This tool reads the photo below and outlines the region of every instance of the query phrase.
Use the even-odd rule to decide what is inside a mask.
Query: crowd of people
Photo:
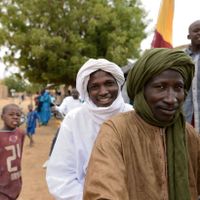
[[[122,70],[118,65],[103,58],[97,59],[90,58],[79,69],[76,79],[76,87],[71,90],[71,95],[65,98],[59,106],[55,104],[49,92],[45,88],[35,97],[35,106],[29,104],[25,132],[20,129],[21,110],[17,104],[9,104],[2,108],[1,118],[4,124],[0,132],[1,136],[0,141],[0,200],[15,200],[19,195],[22,187],[21,164],[23,145],[26,134],[30,140],[30,146],[34,144],[33,136],[38,122],[39,126],[47,126],[51,117],[52,110],[60,112],[64,118],[53,139],[46,170],[46,180],[49,191],[56,200],[98,200],[102,199],[111,200],[117,199],[122,200],[198,200],[200,194],[200,73],[200,19],[189,25],[188,38],[192,42],[185,50],[161,48],[157,48],[146,50],[135,63],[128,73],[126,81]],[[121,92],[125,83],[129,101],[126,104]]]

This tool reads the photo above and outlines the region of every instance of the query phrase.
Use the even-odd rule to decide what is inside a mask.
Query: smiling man
[[[144,89],[144,95],[145,99],[151,110],[154,117],[162,122],[170,123],[173,119],[176,112],[180,107],[180,106],[184,100],[185,96],[184,91],[184,83],[183,78],[180,73],[175,70],[170,70],[170,69],[162,72],[158,75],[152,78],[145,84]]]
[[[186,123],[182,111],[182,107],[186,94],[190,87],[194,72],[194,65],[189,57],[184,52],[171,49],[157,48],[146,51],[136,63],[129,73],[127,83],[127,88],[129,97],[134,103],[134,111],[119,114],[104,122],[97,137],[91,156],[85,180],[84,195],[84,200],[148,200],[197,200],[200,193],[200,140],[199,135],[192,126]]]
[[[47,173],[46,177],[49,190],[54,197],[59,200],[82,200],[83,190],[83,186],[88,163],[88,162],[92,148],[101,124],[110,117],[120,112],[128,111],[133,109],[131,105],[125,104],[121,94],[121,87],[124,82],[124,76],[122,71],[119,66],[105,59],[89,59],[80,69],[77,75],[76,86],[81,98],[85,101],[82,106],[67,113],[61,125],[56,142],[47,167]]]
[[[117,83],[115,78],[110,73],[100,70],[93,72],[90,76],[90,78],[88,82],[87,90],[88,90],[89,97],[94,104],[99,107],[106,107],[111,105],[114,99],[115,100],[117,98],[119,87]]]

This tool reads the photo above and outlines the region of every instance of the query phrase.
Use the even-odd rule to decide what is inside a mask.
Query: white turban
[[[80,93],[80,96],[84,101],[88,95],[87,89],[87,85],[90,77],[90,74],[98,70],[102,70],[108,72],[113,75],[113,76],[116,80],[120,89],[125,80],[124,75],[120,67],[114,63],[109,61],[105,59],[89,59],[80,69],[77,75],[76,80],[76,87],[79,93]]]
[[[120,67],[114,63],[109,61],[105,59],[89,59],[80,69],[77,75],[76,82],[76,87],[80,94],[80,97],[85,101],[84,106],[88,112],[88,113],[93,119],[96,123],[100,125],[101,124],[110,117],[117,113],[125,111],[127,108],[122,97],[121,92],[121,87],[123,84],[125,80],[123,73]],[[98,70],[102,70],[109,73],[113,75],[113,76],[116,80],[118,84],[118,96],[110,106],[106,107],[98,107],[90,100],[89,95],[87,89],[88,82],[90,77],[90,74]],[[130,106],[128,108],[130,111]]]

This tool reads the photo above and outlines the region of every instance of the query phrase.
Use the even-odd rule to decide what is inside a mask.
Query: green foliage
[[[40,84],[34,83],[28,83],[30,84],[26,84],[25,90],[28,95],[35,94],[43,89],[45,86]]]
[[[17,74],[12,74],[11,76],[7,77],[2,80],[2,83],[8,87],[9,91],[12,89],[13,89],[17,92],[26,92],[28,94],[35,94],[37,92],[42,90],[45,86],[44,84],[32,83],[28,83],[30,82],[24,81],[24,79],[20,76],[22,75],[15,73]]]
[[[12,64],[18,66],[25,76],[30,82],[43,83],[64,83],[66,84],[74,82],[77,72],[81,65],[89,58],[98,58],[103,57],[115,62],[121,66],[127,63],[127,58],[138,58],[140,51],[140,43],[146,36],[144,31],[146,27],[144,20],[146,13],[137,0],[45,0],[0,0],[0,45],[8,47],[9,50],[4,57],[4,62],[8,67]]]
[[[8,87],[9,91],[12,89],[13,89],[17,92],[24,92],[26,87],[26,85],[25,81],[24,81],[16,74],[14,74],[10,76],[5,78],[2,80],[4,84]]]

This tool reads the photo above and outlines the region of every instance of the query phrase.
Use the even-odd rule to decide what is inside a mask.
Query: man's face
[[[196,45],[200,45],[200,21],[198,21],[196,22],[190,26],[189,31],[188,39],[189,39],[191,40],[192,44]]]
[[[89,79],[87,88],[89,95],[89,97],[96,106],[101,107],[105,107],[110,106],[117,97],[118,95],[118,88],[119,90],[117,83],[115,79],[111,74],[101,70],[98,70],[90,75],[90,79]]]
[[[155,118],[160,121],[165,122],[170,122],[174,117],[176,112],[180,107],[183,103],[185,94],[184,93],[184,83],[183,78],[180,73],[174,70],[165,70],[157,76],[154,77],[147,82],[144,89],[144,94],[146,101],[150,108]]]
[[[10,106],[10,107],[6,109],[4,113],[3,113],[1,117],[2,117],[2,119],[4,122],[4,129],[6,129],[10,130],[14,129],[20,125],[21,110],[16,106]]]

